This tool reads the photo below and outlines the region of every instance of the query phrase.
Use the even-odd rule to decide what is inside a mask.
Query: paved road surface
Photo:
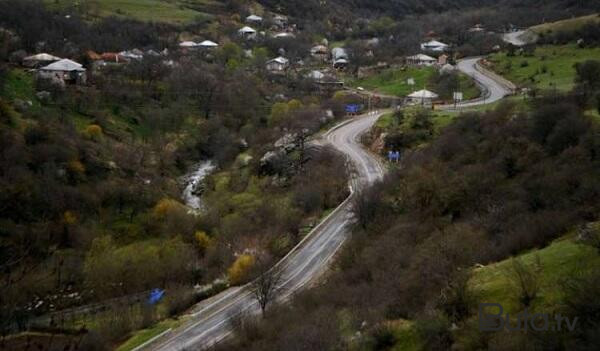
[[[243,311],[249,313],[259,313],[259,308],[253,296],[245,287],[235,287],[227,290],[208,300],[202,302],[195,307],[191,314],[190,322],[160,338],[146,348],[152,350],[195,350],[207,347],[223,339],[231,333],[229,322],[231,317]],[[298,247],[280,261],[277,267],[282,270],[284,292],[282,299],[286,298],[320,276],[324,272],[332,258],[349,235],[350,210],[352,194],[349,198],[316,227]],[[323,138],[346,155],[354,165],[355,172],[351,184],[353,190],[368,185],[381,178],[384,173],[384,168],[377,158],[362,148],[357,140],[360,135],[369,129],[382,113],[370,115],[364,115],[342,124],[325,133]]]
[[[464,59],[458,62],[457,67],[460,71],[469,76],[479,85],[484,97],[473,100],[468,100],[457,104],[457,108],[463,108],[492,103],[500,100],[506,96],[511,94],[513,92],[504,84],[496,80],[490,76],[482,73],[476,68],[477,63],[482,57],[477,57],[471,58]],[[455,105],[446,105],[437,107],[441,109],[453,109]]]
[[[522,36],[526,33],[523,29],[519,31],[511,32],[503,34],[503,40],[508,43],[510,43],[516,46],[523,46],[527,44],[527,42],[523,40]]]

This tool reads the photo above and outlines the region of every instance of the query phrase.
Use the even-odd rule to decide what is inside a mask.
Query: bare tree
[[[534,262],[530,264],[525,263],[521,258],[515,258],[511,259],[511,266],[509,269],[509,276],[516,289],[517,296],[520,303],[525,307],[529,307],[534,299],[537,297],[540,287],[540,275],[542,270],[542,266],[539,255],[537,255]]]
[[[263,315],[264,316],[267,306],[275,301],[284,288],[281,286],[282,278],[282,271],[277,269],[270,269],[264,271],[251,283],[250,288],[260,307]]]

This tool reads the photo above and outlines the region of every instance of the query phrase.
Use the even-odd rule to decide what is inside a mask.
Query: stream
[[[210,159],[206,161],[203,161],[197,164],[193,167],[192,171],[183,177],[185,186],[182,194],[182,198],[185,204],[192,209],[197,211],[203,209],[203,203],[201,197],[203,190],[203,179],[217,167]]]

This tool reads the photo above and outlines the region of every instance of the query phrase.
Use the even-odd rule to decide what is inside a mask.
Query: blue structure
[[[164,290],[161,290],[157,288],[151,291],[148,299],[147,302],[149,305],[153,305],[160,301],[163,296],[165,292]]]
[[[348,104],[345,109],[347,113],[358,113],[360,110],[360,106],[357,104]]]
[[[401,154],[400,156],[400,151],[388,151],[388,160],[391,162],[396,162],[396,163],[400,161]]]

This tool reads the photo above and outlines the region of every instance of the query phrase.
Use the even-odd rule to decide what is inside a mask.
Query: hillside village
[[[512,314],[525,309],[583,315],[583,332],[548,336],[548,343],[594,345],[595,317],[580,310],[588,290],[595,300],[598,203],[598,126],[600,122],[599,23],[594,7],[568,7],[573,18],[565,20],[563,4],[544,7],[506,2],[474,6],[465,0],[448,7],[429,1],[398,5],[391,1],[346,3],[342,1],[176,1],[144,5],[140,2],[0,0],[0,266],[4,283],[0,290],[0,348],[22,351],[171,349],[169,343],[222,313],[216,350],[343,349],[351,350],[516,349],[524,345],[540,346],[543,338],[516,337],[502,349],[503,332],[484,334],[476,329],[476,301],[491,297],[507,305]],[[322,274],[300,291],[258,291],[256,283],[268,278],[272,268],[308,244],[321,229],[328,235],[348,231],[341,243],[314,245],[339,250],[329,256],[333,269],[314,269]],[[217,301],[241,301],[244,288],[259,303],[261,314],[226,315]],[[561,296],[549,289],[566,281],[578,260],[589,265]],[[520,285],[516,299],[505,291],[519,273],[531,276],[534,293]],[[333,134],[369,118],[373,125],[352,136]],[[352,158],[363,153],[367,164],[352,166]],[[482,75],[502,89],[499,93],[480,81]],[[361,167],[383,173],[375,182]],[[290,302],[276,304],[275,292]],[[334,141],[357,143],[336,148]],[[345,224],[330,231],[336,219]],[[514,272],[499,279],[500,270]]]
[[[330,44],[328,39],[324,38],[318,42],[308,42],[302,31],[284,15],[267,13],[264,18],[255,14],[248,15],[240,22],[237,30],[220,34],[213,38],[202,37],[186,34],[191,40],[167,43],[166,47],[122,48],[117,52],[97,52],[93,49],[78,53],[67,58],[61,58],[45,52],[33,53],[13,53],[13,62],[37,71],[37,78],[51,81],[54,85],[64,88],[66,84],[86,85],[88,75],[103,75],[108,66],[131,65],[144,65],[147,61],[157,62],[171,69],[184,66],[191,60],[198,62],[215,63],[217,54],[223,50],[242,50],[244,58],[251,60],[255,59],[260,61],[272,79],[309,79],[319,91],[325,90],[329,93],[349,87],[347,83],[356,77],[363,78],[390,67],[404,68],[409,67],[435,67],[443,74],[451,74],[456,70],[453,64],[465,55],[451,45],[441,42],[435,32],[429,31],[420,45],[420,52],[402,57],[393,57],[391,61],[380,61],[376,53],[380,46],[387,45],[384,38],[375,37],[354,43],[360,46],[351,50],[338,43]],[[496,36],[495,32],[487,32],[481,24],[477,24],[465,31],[465,35],[479,35]],[[277,48],[275,57],[254,57],[264,53],[256,50],[266,47]],[[491,47],[492,52],[500,50],[500,44]],[[76,59],[85,60],[85,66],[75,61]],[[290,52],[286,52],[286,47],[291,47]],[[397,96],[400,100],[406,96]],[[414,92],[420,89],[415,87]]]

